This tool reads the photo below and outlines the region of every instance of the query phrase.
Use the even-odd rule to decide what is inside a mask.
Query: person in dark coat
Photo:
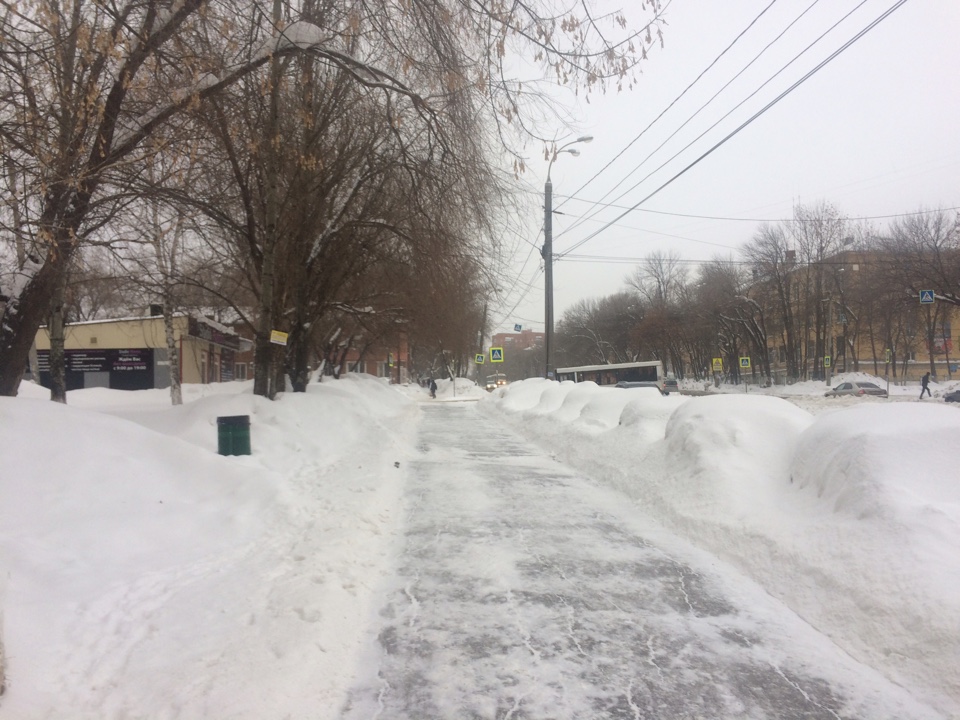
[[[929,389],[928,384],[929,384],[930,372],[928,372],[921,378],[921,383],[922,387],[920,395],[920,399],[924,398],[923,397],[925,391],[929,397],[933,397]]]
[[[436,398],[437,385],[434,379],[431,377],[429,381],[429,385],[430,395],[431,398]]]

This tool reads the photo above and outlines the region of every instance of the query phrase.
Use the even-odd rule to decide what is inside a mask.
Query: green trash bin
[[[218,434],[218,454],[223,455],[251,455],[250,430],[250,418],[246,415],[239,416],[223,416],[217,418]]]

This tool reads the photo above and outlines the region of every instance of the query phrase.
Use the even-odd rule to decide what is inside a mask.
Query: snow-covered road
[[[397,549],[395,576],[387,583],[369,634],[368,660],[342,714],[343,720],[378,719],[660,718],[932,718],[943,717],[912,700],[906,692],[855,661],[761,589],[713,557],[693,549],[645,520],[636,506],[615,492],[605,492],[519,438],[468,403],[424,405],[418,445],[422,455],[408,469],[403,545]]]

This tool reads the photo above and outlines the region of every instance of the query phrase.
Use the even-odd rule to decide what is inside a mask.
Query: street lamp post
[[[555,374],[552,359],[552,350],[554,326],[553,297],[553,274],[552,270],[553,262],[552,239],[552,183],[550,175],[553,163],[560,153],[568,153],[574,156],[579,156],[579,151],[571,146],[578,143],[587,143],[593,140],[593,136],[583,136],[567,143],[554,151],[550,160],[544,190],[544,244],[542,250],[542,256],[544,261],[545,287],[545,377],[552,380]]]

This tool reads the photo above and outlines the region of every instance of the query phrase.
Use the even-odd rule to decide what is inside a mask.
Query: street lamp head
[[[591,142],[594,138],[592,137],[594,136],[586,135],[578,138],[577,138],[576,142],[580,142],[587,143]]]
[[[576,157],[580,155],[580,151],[574,148],[569,149],[564,151]]]

